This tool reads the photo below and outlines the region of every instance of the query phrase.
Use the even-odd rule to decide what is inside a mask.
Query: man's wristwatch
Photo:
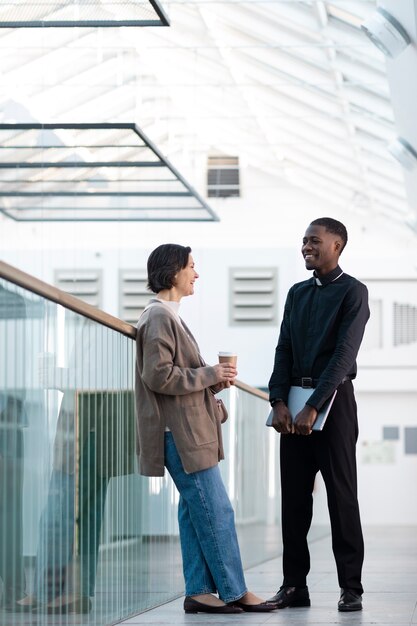
[[[274,398],[270,400],[270,403],[271,407],[274,407],[275,404],[282,402],[284,402],[283,399],[279,398]]]

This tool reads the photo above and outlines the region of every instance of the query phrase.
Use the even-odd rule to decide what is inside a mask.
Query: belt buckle
[[[313,388],[313,379],[310,377],[302,377],[301,380],[301,387],[305,389],[308,388]]]

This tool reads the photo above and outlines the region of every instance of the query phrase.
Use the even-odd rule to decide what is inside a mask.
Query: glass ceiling
[[[2,202],[0,209],[5,215],[17,221],[174,221],[211,221],[219,219],[196,191],[188,184],[135,124],[80,124],[76,125],[0,124],[0,195]]]
[[[383,56],[360,31],[360,24],[376,9],[376,0],[164,0],[172,25],[165,29],[4,29],[0,31],[0,70],[2,78],[0,97],[0,122],[84,123],[89,120],[105,123],[134,121],[195,187],[203,191],[207,155],[237,155],[241,163],[276,177],[363,218],[381,215],[401,223],[416,218],[406,199],[403,172],[385,148],[397,135]],[[95,204],[99,199],[95,168],[76,188],[85,192],[89,184],[96,184]],[[114,191],[118,187],[120,175],[108,167],[106,185]],[[48,174],[56,181],[69,179],[70,169],[56,168]],[[27,197],[8,198],[9,206],[27,206]],[[126,148],[100,148],[99,152],[114,151],[116,161]],[[61,154],[63,149],[50,146],[51,154]],[[25,191],[31,189],[31,179],[25,179]],[[45,205],[52,208],[52,200],[44,196]],[[86,147],[94,155],[99,148]]]
[[[169,25],[168,19],[158,0],[12,0],[3,0],[0,7],[0,27],[6,28],[27,27],[120,26],[165,26]]]

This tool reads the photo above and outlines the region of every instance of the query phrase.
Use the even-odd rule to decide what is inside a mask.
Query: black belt
[[[310,377],[304,377],[300,378],[295,378],[291,379],[291,385],[295,386],[299,386],[303,388],[315,388],[319,382],[319,379],[314,379]],[[349,380],[351,380],[349,376],[345,376],[341,381],[340,384],[342,384]]]

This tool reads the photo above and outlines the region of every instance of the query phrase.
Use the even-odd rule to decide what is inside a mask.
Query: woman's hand
[[[230,387],[236,377],[238,372],[236,368],[233,364],[225,362],[226,363],[220,363],[215,365],[214,368],[217,374],[219,383],[223,383],[225,387]]]

